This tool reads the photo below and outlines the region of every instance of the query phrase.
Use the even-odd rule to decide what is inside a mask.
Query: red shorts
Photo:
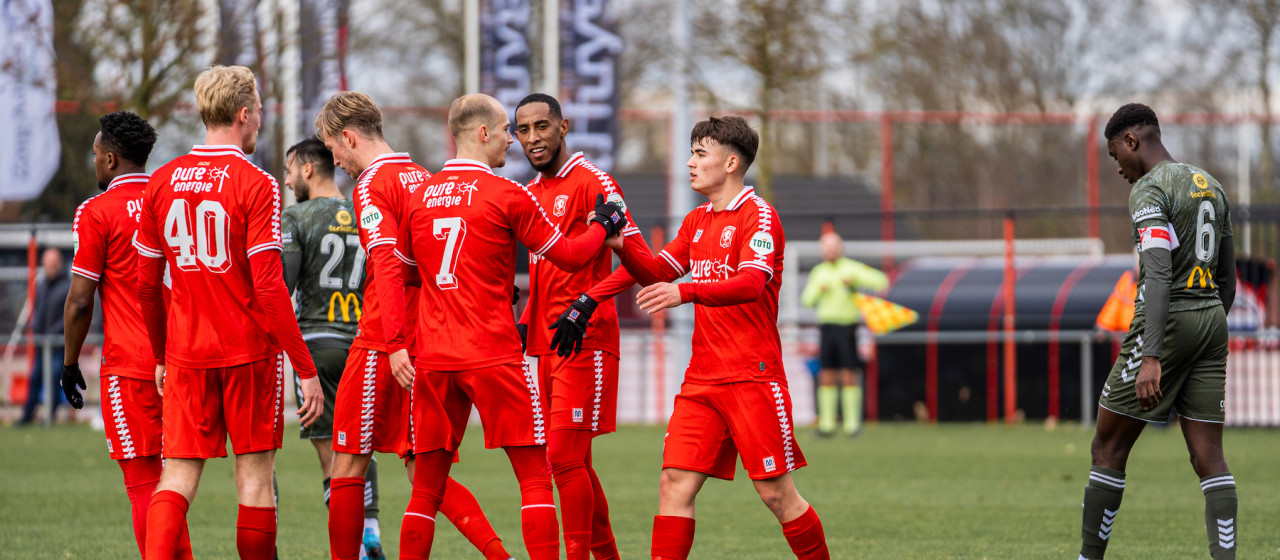
[[[237,455],[278,449],[282,446],[283,428],[283,354],[251,363],[222,368],[192,369],[175,366],[167,367],[163,398],[165,414],[163,418],[164,458],[209,458],[226,456],[226,439],[229,434],[233,453]]]
[[[333,449],[339,452],[362,455],[374,452],[394,453],[403,457],[409,453],[410,407],[410,393],[402,388],[391,373],[387,353],[361,348],[352,348],[349,353],[337,391],[333,422]]]
[[[102,412],[106,432],[107,446],[111,459],[122,460],[159,455],[162,450],[162,399],[154,381],[114,375],[105,375],[100,378],[100,390],[103,397]]]
[[[554,353],[538,356],[538,376],[543,408],[548,412],[549,430],[589,430],[596,434],[615,432],[616,426],[617,394],[619,357],[601,350],[587,350],[563,359]]]
[[[805,459],[794,438],[791,400],[787,386],[780,382],[746,382],[711,385],[684,383],[675,401],[674,411],[669,421],[663,455],[663,468],[675,468],[703,473],[720,479],[731,480],[735,477],[735,458],[741,453],[743,465],[751,479],[759,480],[777,477],[806,465]]]
[[[545,425],[535,377],[526,363],[517,362],[471,370],[449,371],[416,370],[414,393],[415,452],[420,453],[442,449],[455,450],[462,439],[473,403],[478,411],[484,432],[486,448],[545,445]],[[432,394],[438,401],[431,403]]]

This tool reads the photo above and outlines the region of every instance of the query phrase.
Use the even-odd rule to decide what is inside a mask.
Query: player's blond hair
[[[344,91],[333,95],[325,104],[315,118],[314,127],[322,140],[327,137],[334,138],[338,137],[344,129],[351,129],[370,139],[383,138],[382,119],[381,111],[368,95],[358,92]]]
[[[505,111],[499,101],[491,96],[479,93],[465,95],[454,100],[450,107],[448,117],[448,127],[456,142],[461,141],[466,133],[483,125],[494,127],[498,126],[505,115]]]
[[[228,127],[233,125],[241,108],[247,108],[253,112],[255,103],[256,79],[251,70],[243,66],[228,66],[214,65],[204,71],[197,77],[194,86],[198,111],[203,122],[208,128]]]

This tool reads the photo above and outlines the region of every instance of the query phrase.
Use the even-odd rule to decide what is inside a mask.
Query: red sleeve
[[[679,236],[667,245],[663,252],[654,256],[642,235],[625,236],[624,250],[618,254],[623,266],[629,275],[642,285],[646,286],[660,282],[670,282],[683,276],[687,270],[688,242],[683,236]],[[684,266],[677,268],[678,261],[669,256],[672,251],[683,256]],[[681,227],[681,234],[685,228]]]
[[[96,214],[91,211],[87,211],[88,201],[78,207],[73,224],[73,246],[74,254],[71,269],[73,273],[97,282],[101,280],[102,273],[105,269],[106,257],[105,236]]]
[[[303,379],[308,379],[317,375],[314,363],[302,337],[292,309],[292,303],[284,283],[280,254],[264,250],[250,256],[249,261],[252,272],[255,296],[264,313],[268,323],[266,327],[283,347],[299,377]]]
[[[147,186],[133,243],[138,252],[137,290],[149,339],[151,343],[155,363],[162,366],[165,362],[167,318],[165,306],[163,286],[166,260],[158,242],[150,185]]]
[[[580,269],[593,260],[605,237],[604,227],[594,223],[586,232],[572,239],[561,238],[542,252],[541,256],[546,258],[557,267],[567,272],[573,272]]]
[[[153,257],[141,252],[138,259],[137,290],[147,331],[156,365],[163,365],[165,361],[167,318],[163,290],[163,279],[166,260],[162,257]],[[144,219],[148,218],[144,209]]]
[[[368,262],[372,263],[372,276],[380,306],[383,331],[388,354],[404,349],[406,345],[403,333],[406,311],[405,282],[401,265],[409,264],[395,255],[395,246],[391,244],[380,244],[372,247],[368,256]]]
[[[682,301],[689,303],[715,307],[738,305],[757,301],[764,290],[767,280],[767,274],[756,268],[741,267],[737,274],[727,280],[717,282],[703,283],[686,282],[678,285]]]
[[[613,298],[624,292],[636,283],[635,279],[628,272],[624,267],[618,267],[611,275],[588,290],[587,295],[597,302]]]
[[[281,199],[278,184],[274,178],[257,168],[253,167],[245,172],[260,174],[260,178],[254,177],[259,183],[249,187],[250,199],[246,207],[247,235],[245,242],[246,254],[251,257],[259,252],[272,250],[279,251],[283,249],[280,220],[281,212]],[[274,256],[279,259],[279,255]]]

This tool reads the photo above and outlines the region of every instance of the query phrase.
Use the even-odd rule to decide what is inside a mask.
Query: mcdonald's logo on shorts
[[[342,322],[352,322],[352,317],[351,310],[354,309],[354,317],[357,322],[361,316],[360,298],[354,293],[348,293],[344,295],[339,291],[334,291],[331,296],[329,305],[328,318],[329,322],[336,322],[336,317],[335,308],[340,306],[342,318]]]

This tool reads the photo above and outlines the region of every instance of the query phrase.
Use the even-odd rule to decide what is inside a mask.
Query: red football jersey
[[[266,359],[280,350],[267,328],[267,320],[256,298],[249,256],[264,251],[281,251],[279,188],[275,179],[248,161],[239,146],[197,146],[155,171],[145,190],[135,246],[142,258],[166,258],[172,283],[167,315],[166,363],[194,369],[229,367]]]
[[[612,254],[608,248],[601,246],[590,263],[574,273],[565,272],[547,260],[531,253],[529,258],[531,295],[525,311],[528,320],[527,353],[532,356],[552,353],[550,344],[553,333],[549,328],[578,296],[609,276],[612,271]],[[597,167],[580,152],[573,155],[553,177],[538,176],[527,187],[550,213],[549,217],[570,239],[584,233],[591,225],[583,219],[595,206],[597,195],[604,195],[607,201],[622,203],[622,192],[612,177]],[[619,327],[614,299],[599,302],[584,337],[583,348],[604,350],[619,355]],[[640,234],[627,210],[628,226],[622,231],[625,236]]]
[[[409,242],[399,244],[403,255],[418,267],[422,280],[417,317],[419,334],[416,366],[432,370],[456,371],[521,361],[522,355],[511,304],[517,239],[540,256],[564,237],[534,197],[522,184],[494,175],[488,166],[478,161],[457,159],[451,160],[416,193],[409,197],[403,227]]]
[[[764,271],[769,278],[759,299],[750,303],[721,307],[695,305],[695,325],[692,340],[692,356],[685,377],[686,381],[706,384],[729,383],[743,381],[774,381],[786,384],[777,322],[779,289],[782,276],[785,235],[774,208],[747,186],[720,212],[713,211],[710,202],[697,207],[685,217],[676,238],[658,255],[679,277],[690,273],[695,284],[728,280],[739,269],[749,267]]]
[[[399,232],[407,198],[432,176],[424,168],[412,162],[408,153],[390,153],[375,158],[360,176],[353,196],[355,213],[359,218],[359,233],[362,246],[371,260],[374,247],[384,246],[394,252],[397,248]],[[383,305],[374,278],[374,262],[367,265],[362,313],[353,347],[386,352],[389,338],[383,328]],[[405,317],[401,333],[409,351],[413,354],[416,326],[410,315]],[[419,288],[405,286],[406,311],[415,309]]]
[[[87,200],[78,207],[73,224],[74,256],[71,269],[73,273],[97,282],[102,307],[104,338],[101,367],[101,374],[150,380],[154,380],[155,369],[154,361],[137,291],[137,251],[131,244],[137,228],[145,188],[150,175],[140,173],[122,175],[113,180],[106,191]]]

